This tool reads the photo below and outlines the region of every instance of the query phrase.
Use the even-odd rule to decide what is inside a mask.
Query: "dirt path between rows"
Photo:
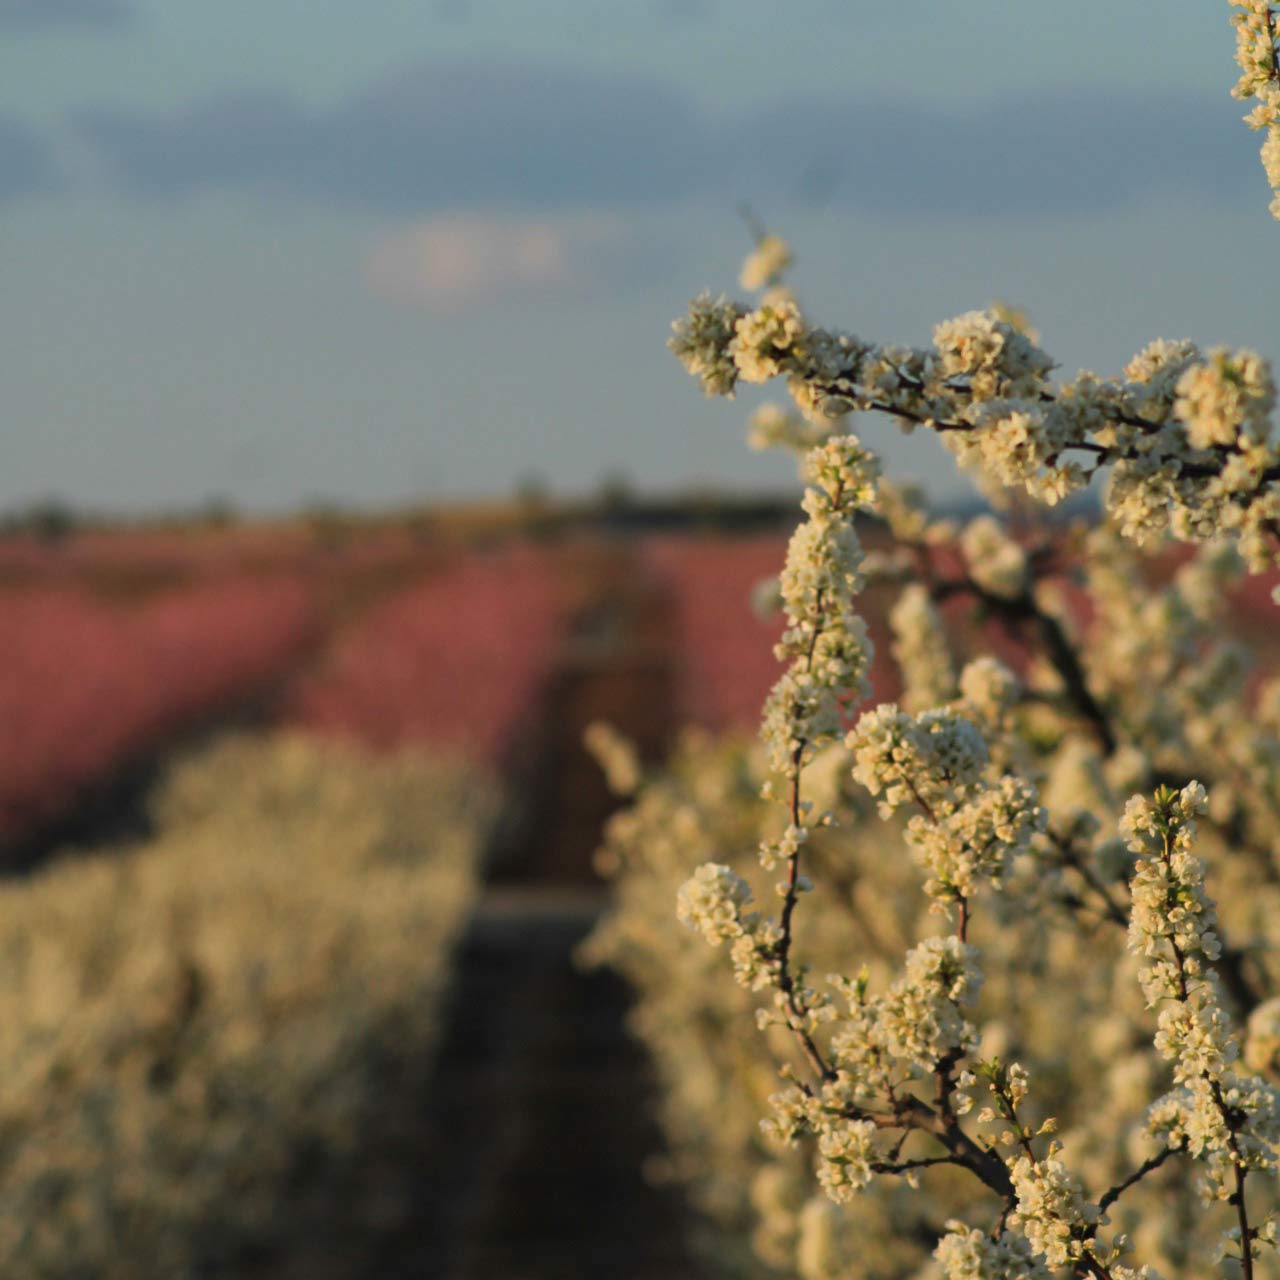
[[[417,1244],[398,1260],[387,1256],[365,1274],[388,1280],[429,1275],[451,1280],[560,1280],[606,1274],[617,1280],[691,1280],[700,1274],[687,1249],[687,1213],[677,1194],[648,1185],[640,1171],[662,1143],[652,1118],[648,1060],[624,1028],[629,994],[614,974],[582,971],[573,954],[607,904],[607,893],[591,871],[591,858],[615,803],[581,744],[582,732],[593,719],[606,719],[635,739],[645,757],[658,759],[673,733],[673,665],[660,595],[637,575],[629,552],[619,548],[606,579],[612,590],[580,621],[555,678],[525,834],[494,869],[462,947],[443,1051],[431,1093],[433,1151],[425,1153],[420,1212],[411,1225]]]

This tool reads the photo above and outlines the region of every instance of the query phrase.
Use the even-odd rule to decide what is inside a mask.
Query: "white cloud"
[[[405,305],[447,310],[483,304],[513,297],[581,293],[617,274],[628,240],[619,219],[588,214],[534,219],[485,215],[435,217],[391,232],[374,245],[365,262],[365,281],[375,297]]]

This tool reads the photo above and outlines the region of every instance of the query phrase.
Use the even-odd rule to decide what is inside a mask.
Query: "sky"
[[[1000,298],[1027,310],[1062,367],[1114,371],[1155,336],[1250,346],[1275,359],[1280,301],[1270,266],[1279,237],[1252,135],[1240,121],[1227,0],[1166,0],[1158,8],[1128,0],[995,0],[907,5],[865,0],[320,0],[0,0],[0,458],[0,511],[51,498],[128,514],[222,501],[272,512],[319,501],[371,506],[504,495],[534,482],[554,494],[586,494],[622,476],[638,491],[777,488],[793,479],[788,463],[747,451],[742,426],[759,394],[706,403],[663,346],[672,320],[701,288],[732,291],[750,237],[738,211],[744,203],[796,249],[794,284],[809,315],[877,341],[926,342],[935,322]],[[949,499],[968,491],[934,443],[871,419],[860,426],[891,465]]]

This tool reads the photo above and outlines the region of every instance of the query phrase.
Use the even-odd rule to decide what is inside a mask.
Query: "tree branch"
[[[1170,1158],[1183,1149],[1179,1147],[1168,1147],[1146,1161],[1128,1177],[1105,1192],[1098,1202],[1099,1209],[1103,1213],[1120,1198],[1123,1193],[1149,1174],[1159,1168]]]

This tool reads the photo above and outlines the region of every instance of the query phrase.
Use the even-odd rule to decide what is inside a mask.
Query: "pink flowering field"
[[[653,538],[641,550],[646,568],[656,578],[668,602],[670,635],[676,659],[677,720],[715,730],[726,729],[754,732],[759,723],[762,704],[782,670],[771,650],[783,627],[779,615],[763,616],[752,604],[753,593],[761,581],[777,575],[785,559],[786,539],[778,534],[746,538],[725,536]],[[887,633],[877,619],[871,626],[877,654],[871,678],[878,698],[893,698],[897,688],[896,673],[888,657]]]
[[[255,577],[220,581],[169,593],[126,608],[64,586],[10,589],[0,597],[0,838],[7,838],[69,806],[88,787],[103,781],[165,739],[234,699],[241,700],[284,675],[314,639],[318,622],[313,592],[296,579]]]
[[[569,621],[569,586],[551,555],[522,547],[496,553],[474,555],[385,601],[339,637],[326,657],[298,683],[283,713],[286,723],[351,738],[384,749],[421,741],[498,765],[529,721],[548,682]]]
[[[15,539],[0,542],[0,843],[71,810],[87,793],[169,748],[172,740],[253,709],[289,726],[354,739],[383,751],[411,744],[439,748],[501,770],[536,740],[529,732],[555,714],[549,701],[579,616],[615,594],[619,573],[635,574],[654,605],[641,624],[672,669],[669,722],[752,733],[780,668],[771,651],[781,623],[752,607],[752,594],[783,563],[786,541],[782,535],[673,534],[641,538],[623,548],[576,541],[550,546],[510,542],[488,551],[426,541],[404,530],[362,529],[332,544],[296,528],[250,528],[200,537],[171,532],[81,536],[60,547]],[[967,597],[955,596],[943,608],[955,630],[1018,668],[1025,664],[1025,628],[981,616]],[[872,677],[876,699],[896,698],[900,684],[884,619],[892,594],[873,587],[865,598],[876,654]],[[1271,580],[1252,577],[1233,596],[1239,626],[1255,640],[1268,640]],[[1065,563],[1059,583],[1079,624],[1088,629],[1092,606]],[[960,570],[954,555],[935,550],[934,574],[944,580]]]

